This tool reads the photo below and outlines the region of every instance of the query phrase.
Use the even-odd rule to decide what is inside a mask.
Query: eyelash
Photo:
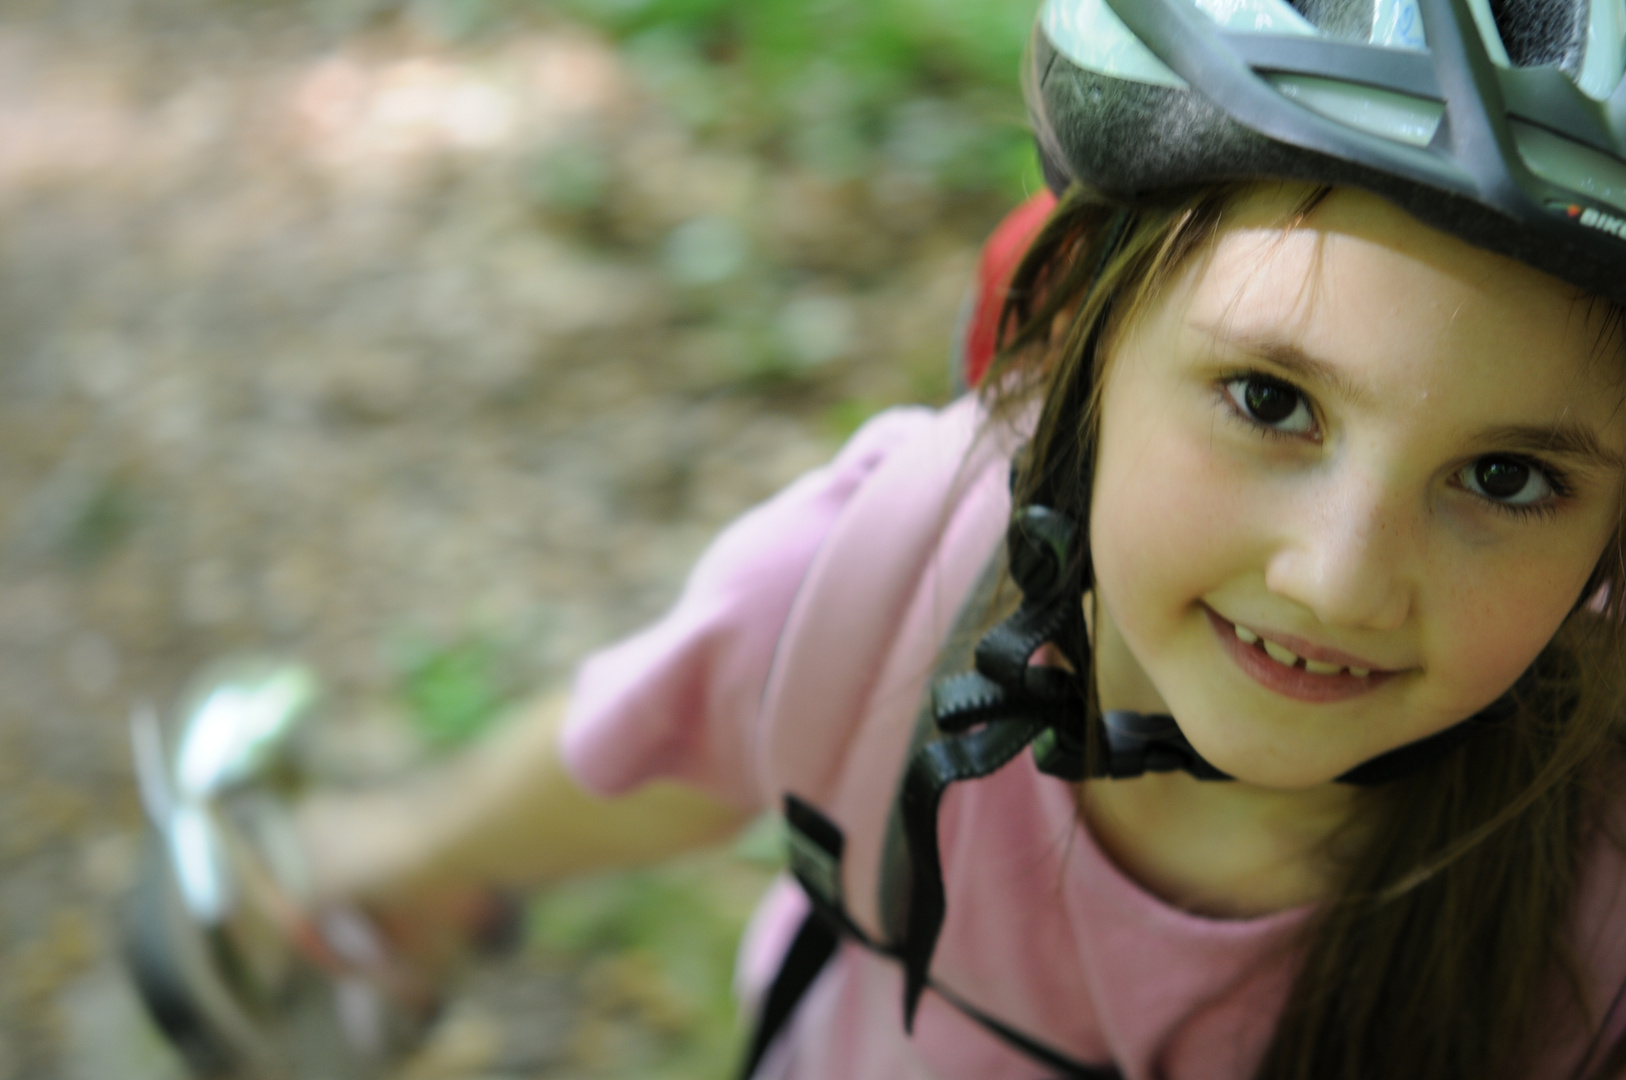
[[[1553,499],[1541,503],[1521,505],[1498,503],[1492,500],[1487,500],[1494,508],[1519,520],[1528,520],[1533,518],[1550,519],[1556,515],[1557,507]],[[1556,484],[1553,484],[1555,499],[1561,497]]]
[[[1316,443],[1320,442],[1319,422],[1310,396],[1291,382],[1276,376],[1253,370],[1243,370],[1223,375],[1216,383],[1217,396],[1230,417],[1258,436],[1273,440],[1303,440],[1307,438]],[[1283,431],[1252,416],[1233,400],[1228,388],[1243,379],[1271,383],[1295,393],[1311,415],[1313,430],[1308,433]],[[1494,456],[1522,464],[1540,473],[1546,480],[1553,496],[1538,503],[1516,504],[1480,496],[1480,500],[1495,510],[1518,520],[1528,520],[1534,517],[1551,518],[1558,512],[1557,502],[1573,494],[1573,486],[1564,472],[1541,460],[1517,454],[1500,454]]]
[[[1254,370],[1240,370],[1221,376],[1216,383],[1217,396],[1231,418],[1239,422],[1255,434],[1270,440],[1301,441],[1307,438],[1314,442],[1320,442],[1320,424],[1310,397],[1296,386],[1286,380]],[[1286,388],[1298,396],[1311,415],[1313,430],[1308,433],[1283,431],[1252,416],[1231,397],[1228,388],[1233,384],[1245,380],[1266,382]]]
[[[1483,500],[1494,508],[1519,520],[1527,520],[1534,518],[1551,519],[1558,513],[1558,503],[1572,494],[1573,489],[1567,477],[1556,468],[1534,459],[1518,455],[1497,455],[1523,464],[1543,475],[1552,491],[1551,497],[1538,503],[1518,504],[1499,502],[1493,499]]]

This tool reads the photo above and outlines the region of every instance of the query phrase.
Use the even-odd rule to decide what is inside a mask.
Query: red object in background
[[[964,338],[963,375],[967,385],[976,387],[986,373],[994,355],[1000,314],[1003,307],[1010,278],[1057,201],[1049,190],[1041,190],[1007,215],[985,243],[978,264],[975,302]]]

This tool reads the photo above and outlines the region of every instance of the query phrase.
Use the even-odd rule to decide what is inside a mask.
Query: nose
[[[1266,564],[1266,587],[1310,610],[1323,624],[1374,630],[1395,630],[1404,624],[1411,612],[1413,593],[1408,568],[1416,564],[1409,549],[1417,531],[1397,496],[1372,479],[1358,477],[1317,487],[1305,501],[1294,500],[1278,545]]]

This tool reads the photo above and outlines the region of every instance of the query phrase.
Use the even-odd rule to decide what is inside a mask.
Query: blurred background
[[[124,723],[134,701],[170,702],[189,673],[211,657],[247,649],[300,657],[317,667],[330,693],[307,747],[324,783],[358,784],[404,773],[478,735],[525,695],[562,684],[582,654],[660,613],[709,536],[733,515],[824,459],[866,416],[893,403],[948,399],[948,351],[981,238],[1038,182],[1016,79],[1035,0],[4,0],[0,39],[0,1080],[179,1080],[179,1067],[148,1027],[112,952],[106,912],[128,879],[141,828]],[[474,973],[406,1078],[724,1077],[740,1045],[729,988],[735,938],[775,856],[762,837],[674,867],[569,885],[535,901],[520,954]]]

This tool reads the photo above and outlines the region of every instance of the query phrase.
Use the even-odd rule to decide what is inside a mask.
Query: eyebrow
[[[1603,445],[1590,428],[1566,421],[1551,425],[1500,425],[1485,430],[1479,437],[1486,441],[1515,451],[1562,456],[1605,468],[1619,469],[1626,461],[1620,454]]]
[[[1532,424],[1497,425],[1480,431],[1473,441],[1489,443],[1509,451],[1564,457],[1586,465],[1616,470],[1626,465],[1626,457],[1604,445],[1590,426],[1561,421],[1552,425]],[[1232,332],[1223,328],[1205,325],[1194,325],[1219,344],[1265,361],[1309,381],[1318,382],[1353,404],[1371,403],[1370,391],[1351,380],[1334,365],[1307,353],[1298,345],[1276,339]]]
[[[1269,337],[1233,333],[1229,328],[1194,323],[1192,327],[1206,334],[1217,344],[1265,361],[1309,381],[1317,382],[1328,387],[1341,397],[1353,403],[1370,404],[1372,399],[1368,390],[1352,381],[1336,366],[1309,354],[1296,344]]]

